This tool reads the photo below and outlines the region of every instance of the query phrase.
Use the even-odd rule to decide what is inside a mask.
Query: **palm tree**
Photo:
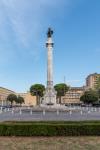
[[[41,84],[35,84],[30,87],[30,92],[32,96],[36,96],[37,104],[38,106],[40,103],[40,97],[43,97],[43,93],[45,90],[45,86]]]
[[[64,97],[66,93],[69,89],[69,85],[68,87],[67,85],[63,83],[58,83],[60,84],[56,84],[54,87],[57,92],[57,96],[59,99],[59,103],[61,103],[61,98],[63,95]]]
[[[24,98],[20,96],[19,95],[16,101],[16,103],[20,104],[21,107],[21,104],[25,103],[24,102]]]
[[[8,100],[11,104],[11,107],[14,101],[16,102],[17,98],[18,97],[14,94],[9,94],[7,98],[7,102]]]

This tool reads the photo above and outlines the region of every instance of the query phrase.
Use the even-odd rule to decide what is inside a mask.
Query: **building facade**
[[[25,106],[23,105],[28,106],[36,106],[37,104],[36,96],[32,96],[29,92],[25,93],[17,93],[17,96],[20,96],[24,98],[24,103],[21,105]]]
[[[71,87],[69,91],[67,93],[66,91],[65,97],[64,95],[61,99],[61,103],[64,104],[80,104],[81,103],[80,98],[84,93],[85,90],[84,87]]]
[[[68,92],[66,92],[65,96],[62,96],[61,100],[61,104],[80,104],[81,102],[80,103],[80,98],[84,93],[87,90],[91,89],[95,89],[98,84],[99,79],[98,81],[99,78],[100,80],[100,74],[95,73],[93,74],[88,75],[88,77],[86,79],[86,86],[84,87],[71,87]],[[7,103],[7,96],[10,94],[14,94],[18,96],[19,95],[23,97],[25,102],[23,105],[30,106],[36,106],[37,104],[36,96],[32,96],[29,92],[25,93],[17,93],[13,91],[6,88],[0,87],[0,105],[6,105]]]
[[[95,89],[97,86],[98,82],[98,78],[100,78],[100,74],[94,73],[95,74],[90,74],[86,79],[86,88],[89,89]]]
[[[24,98],[24,102],[26,102],[22,105],[29,106],[33,106],[37,105],[36,98],[36,96],[32,96],[29,92],[25,93],[17,93],[13,91],[6,88],[0,87],[0,105],[4,106],[5,105],[9,104],[9,102],[7,100],[8,95],[11,94],[15,94],[17,97],[18,95]]]
[[[2,87],[0,87],[0,105],[6,105],[7,103],[7,98],[9,94],[17,94],[13,91]]]

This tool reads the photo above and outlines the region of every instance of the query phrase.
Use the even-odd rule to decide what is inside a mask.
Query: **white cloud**
[[[35,36],[37,36],[36,34],[40,28],[41,27],[41,23],[46,22],[46,18],[49,13],[49,12],[53,12],[55,8],[59,7],[59,3],[60,4],[64,2],[60,0],[58,3],[58,0],[52,1],[54,2],[47,0],[13,0],[1,0],[1,2],[0,2],[3,8],[2,11],[4,12],[1,12],[3,16],[2,17],[2,18],[6,18],[6,22],[8,18],[8,20],[19,41],[21,41],[24,46],[28,46],[26,45],[29,44],[30,39],[32,36],[33,33],[34,35],[34,39],[38,37]]]
[[[62,16],[63,8],[65,8],[67,9],[72,0],[56,0],[52,1],[48,0],[0,0],[0,39],[3,40],[4,43],[11,43],[11,39],[19,49],[20,49],[22,46],[24,50],[23,54],[28,52],[28,54],[32,54],[36,57],[34,58],[38,58],[38,56],[41,52],[41,48],[39,46],[41,34],[45,27],[47,27],[49,24],[52,25],[52,18],[54,17],[58,18]],[[33,47],[32,49],[29,47]]]

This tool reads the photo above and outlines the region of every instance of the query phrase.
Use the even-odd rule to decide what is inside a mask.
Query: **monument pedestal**
[[[42,104],[50,106],[48,105],[56,105],[56,94],[57,94],[54,88],[53,87],[51,88],[47,87],[45,92],[44,93],[43,103]]]

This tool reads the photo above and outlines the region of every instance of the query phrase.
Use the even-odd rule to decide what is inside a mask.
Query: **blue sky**
[[[55,44],[54,49],[54,84],[64,82],[64,75],[66,78],[66,83],[72,86],[81,86],[85,84],[85,79],[88,74],[96,72],[100,74],[100,0],[52,0],[54,1],[46,0],[0,0],[0,86],[8,88],[17,92],[23,92],[27,91],[32,84],[39,83],[46,84],[46,50],[45,45],[47,28],[52,27],[54,31],[53,39]]]

